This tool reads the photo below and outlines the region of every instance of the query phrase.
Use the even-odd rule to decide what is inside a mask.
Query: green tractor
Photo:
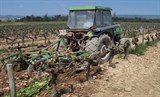
[[[126,43],[129,42],[129,41],[125,39],[121,39],[120,34],[121,36],[122,29],[121,29],[119,24],[113,25],[112,22],[111,8],[107,7],[97,6],[77,6],[73,7],[70,7],[69,9],[68,24],[67,22],[68,29],[66,30],[60,30],[60,35],[62,35],[65,37],[67,48],[71,49],[73,51],[78,51],[83,49],[84,50],[90,53],[90,57],[89,58],[93,60],[94,63],[103,63],[109,60],[111,56],[111,50],[115,49],[115,47],[121,45],[121,48],[123,48]],[[123,41],[123,42],[120,41],[124,40]]]
[[[53,89],[53,95],[57,95],[56,87],[56,81],[57,77],[59,74],[67,72],[71,70],[73,71],[72,73],[80,72],[81,71],[86,70],[86,79],[88,80],[90,76],[90,65],[101,64],[108,61],[112,60],[114,54],[118,51],[126,51],[126,50],[130,44],[130,42],[128,39],[119,37],[121,36],[122,29],[121,29],[119,24],[113,25],[112,23],[111,8],[98,6],[84,6],[78,7],[70,7],[69,9],[68,24],[67,22],[68,29],[61,30],[57,31],[59,35],[57,36],[59,36],[57,41],[40,50],[28,52],[26,54],[22,52],[21,47],[18,47],[18,52],[4,57],[0,58],[0,61],[3,65],[3,72],[7,72],[6,71],[7,64],[15,62],[18,63],[22,64],[21,66],[28,64],[28,74],[30,77],[32,70],[36,70],[39,72],[36,74],[40,75],[40,72],[43,71],[47,72],[51,75],[52,79]]]
[[[39,49],[33,53],[34,52],[29,52],[26,54],[20,50],[24,47],[18,47],[18,52],[9,55],[4,57],[0,58],[0,62],[2,63],[4,68],[6,68],[6,64],[15,62],[19,63],[24,64],[24,62],[30,65],[39,64],[44,64],[49,62],[53,64],[62,63],[67,64],[71,67],[70,63],[73,63],[82,64],[86,61],[92,64],[101,64],[106,62],[112,60],[112,59],[114,55],[118,51],[126,51],[126,50],[130,44],[130,42],[128,39],[119,37],[121,36],[122,29],[121,29],[119,24],[113,25],[112,23],[111,8],[107,7],[95,6],[78,6],[74,7],[70,7],[69,9],[68,24],[67,22],[68,29],[65,29],[57,31],[59,36],[57,41],[40,50]]]

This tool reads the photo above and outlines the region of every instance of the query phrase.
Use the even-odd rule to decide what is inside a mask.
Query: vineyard
[[[8,47],[11,48],[18,45],[19,44],[24,46],[25,44],[30,46],[38,44],[41,45],[46,45],[49,43],[53,42],[53,39],[51,38],[55,38],[55,36],[59,33],[57,33],[59,29],[62,29],[67,28],[65,22],[52,22],[48,23],[25,23],[7,24],[0,24],[0,46],[1,48],[5,47],[4,48]],[[146,33],[151,33],[158,32],[160,23],[120,23],[123,30],[123,36],[128,37],[134,37],[141,34],[140,31],[140,27],[143,26],[145,34]]]
[[[57,48],[53,46],[55,45],[59,47],[61,45],[58,41],[64,41],[63,37],[58,38],[60,29],[67,29],[66,22],[38,22],[30,23],[0,24],[0,62],[1,60],[0,69],[0,75],[2,75],[0,78],[0,83],[3,87],[0,87],[0,96],[9,97],[9,86],[8,77],[4,74],[6,74],[6,64],[12,63],[14,68],[17,96],[20,97],[38,97],[42,96],[47,97],[55,93],[52,92],[57,92],[60,96],[66,93],[72,93],[74,90],[74,83],[81,83],[89,79],[89,72],[91,77],[101,73],[101,69],[99,66],[95,66],[85,67],[87,63],[83,64],[88,56],[86,52],[80,51],[82,52],[74,52],[74,53],[67,49],[66,51],[56,51]],[[116,24],[120,24],[123,31],[122,37],[132,38],[132,42],[135,46],[136,42],[134,41],[137,37],[141,37],[142,33],[142,28],[144,35],[149,35],[143,38],[148,41],[154,41],[158,36],[160,32],[160,23],[129,23],[123,22],[121,23],[114,23]],[[57,90],[51,90],[51,85],[56,89]],[[58,45],[53,43],[57,41]],[[54,63],[53,67],[50,63]],[[33,65],[37,65],[34,68]],[[62,49],[64,48],[66,47],[62,47]],[[153,36],[151,36],[154,35],[154,39]],[[56,87],[55,85],[56,82]]]
[[[26,23],[20,24],[22,23],[12,24],[3,24],[5,25],[1,24],[0,27],[0,33],[1,31],[0,37],[1,43],[0,47],[1,46],[5,45],[6,47],[6,44],[12,46],[12,47],[18,45],[19,42],[19,44],[24,46],[25,43],[29,45],[33,45],[34,43],[35,42],[40,40],[40,42],[43,42],[42,44],[47,45],[48,42],[50,42],[49,39],[55,35],[57,29],[58,30],[60,28],[65,28],[65,24],[67,23],[60,22],[56,23],[52,22],[53,23]],[[32,43],[27,43],[27,42],[31,42]],[[51,36],[50,37],[50,38],[47,37]],[[42,40],[44,40],[44,42],[43,41]],[[38,42],[37,44],[39,44]]]

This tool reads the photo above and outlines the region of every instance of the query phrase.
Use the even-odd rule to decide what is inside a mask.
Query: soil
[[[66,74],[63,74],[59,75],[57,82],[58,82],[58,89],[66,87],[68,88],[72,84],[75,90],[70,93],[66,93],[61,96],[64,97],[160,97],[160,76],[159,78],[160,72],[160,43],[155,47],[149,47],[144,56],[129,55],[127,60],[122,59],[118,58],[118,54],[114,59],[113,62],[117,62],[116,67],[116,68],[109,67],[107,63],[97,66],[92,67],[91,73],[91,77],[89,81],[85,81],[85,71],[82,72],[71,76],[70,73]],[[32,81],[34,77],[29,78],[27,74],[26,70],[24,70],[19,72],[15,72],[15,76],[17,89],[18,90],[21,88],[25,87]],[[2,74],[1,69],[1,63],[0,66],[0,97],[4,95],[9,93],[8,79],[6,75]],[[50,97],[50,95],[43,95],[46,94],[46,89],[43,89],[41,93],[39,95],[35,95],[35,97]],[[37,72],[33,72],[33,76],[35,76]],[[100,69],[102,70],[100,73]]]
[[[59,74],[57,80],[57,86],[59,90],[66,89],[64,90],[68,90],[65,92],[72,92],[73,90],[68,91],[69,88],[75,84],[80,83],[82,83],[86,81],[85,75],[85,71],[82,71],[77,73],[73,73],[73,71],[69,70],[71,71],[61,74]],[[33,80],[35,78],[37,78],[37,71],[32,72],[32,74],[29,78],[27,71],[28,70],[21,70],[23,71],[15,72],[14,73],[15,80],[16,86],[16,91],[18,91],[23,88],[28,86]],[[1,68],[0,70],[0,97],[2,97],[9,94],[9,83],[7,73],[2,73]],[[33,97],[50,97],[50,91],[47,95],[47,89],[48,88],[44,87],[41,92],[41,93],[37,95],[33,95]],[[101,71],[99,66],[91,66],[91,70],[90,74],[93,76],[97,74]],[[42,76],[42,78],[46,76],[50,76],[48,75],[50,74],[43,72],[41,76]],[[60,93],[63,94],[63,93],[64,92]]]
[[[16,91],[20,90],[20,89],[25,87],[29,85],[28,84],[32,83],[30,82],[33,81],[33,78],[35,78],[36,72],[32,72],[32,76],[30,77],[28,76],[27,71],[28,70],[24,70],[19,72],[14,72],[15,81],[16,85]],[[7,73],[2,73],[2,70],[0,73],[0,97],[4,97],[3,96],[8,94],[10,89],[9,88],[9,83]]]
[[[103,74],[101,74],[99,78],[92,76],[92,79],[81,84],[76,84],[75,87],[76,87],[74,93],[70,94],[66,94],[62,96],[65,97],[160,97],[160,76],[159,78],[160,72],[160,43],[156,45],[158,46],[153,47],[149,47],[144,56],[140,56],[130,55],[128,56],[128,60],[120,59],[117,58],[118,56],[114,58],[114,62],[117,62],[116,67],[117,68],[113,68],[108,66],[109,64],[107,63],[103,64],[100,66],[102,70]]]

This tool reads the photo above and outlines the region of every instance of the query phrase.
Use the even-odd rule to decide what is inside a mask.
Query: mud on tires
[[[90,53],[91,53],[90,57],[93,61],[94,62],[98,64],[102,64],[108,61],[111,55],[111,52],[106,50],[110,50],[108,49],[111,48],[112,44],[112,41],[108,35],[102,35],[99,37],[95,37],[90,40],[87,41],[85,50]]]

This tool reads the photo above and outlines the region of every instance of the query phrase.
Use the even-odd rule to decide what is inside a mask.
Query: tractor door
[[[112,23],[112,19],[110,10],[96,10],[96,25],[97,27],[101,27],[110,26]]]

